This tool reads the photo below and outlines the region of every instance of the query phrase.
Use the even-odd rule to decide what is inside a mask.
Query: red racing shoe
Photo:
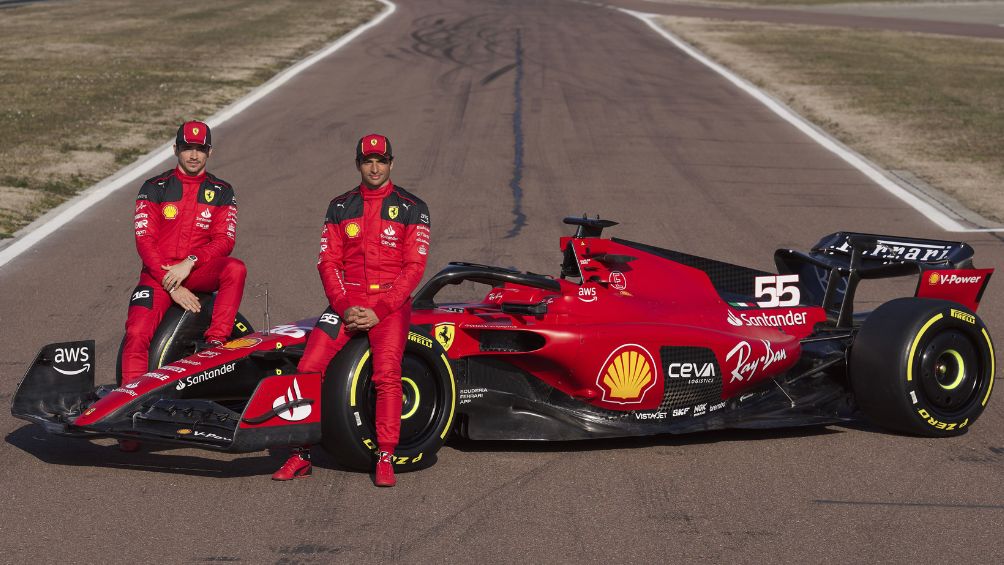
[[[378,453],[378,459],[376,465],[375,477],[374,482],[377,487],[392,487],[396,485],[396,479],[394,475],[393,464],[393,454],[383,451]]]
[[[272,480],[282,481],[291,480],[297,478],[303,478],[311,476],[312,471],[312,467],[309,450],[301,448],[302,449],[296,449],[290,457],[282,467],[272,475]]]

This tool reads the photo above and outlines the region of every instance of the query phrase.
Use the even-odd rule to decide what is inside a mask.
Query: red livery
[[[451,263],[430,279],[413,297],[410,328],[402,362],[401,431],[394,462],[400,470],[430,465],[450,432],[474,439],[563,440],[690,432],[710,429],[783,427],[867,419],[892,431],[927,436],[949,436],[965,432],[986,408],[994,382],[994,351],[989,332],[975,312],[993,270],[973,267],[973,249],[965,243],[843,232],[827,235],[807,252],[780,248],[774,256],[777,272],[760,271],[663,248],[601,235],[614,221],[566,217],[577,233],[560,239],[561,267],[553,276],[467,263]],[[94,386],[93,341],[51,344],[42,349],[14,396],[12,413],[61,435],[105,436],[194,446],[236,452],[321,442],[342,465],[369,471],[376,450],[371,351],[364,335],[352,338],[326,368],[323,380],[300,378],[295,369],[307,337],[319,322],[314,318],[253,333],[242,317],[230,342],[206,351],[192,351],[176,340],[155,339],[150,356],[165,362],[126,387]],[[895,298],[868,312],[856,311],[853,300],[860,284],[874,278],[917,276],[916,296]],[[162,335],[196,335],[206,321],[168,315]],[[474,284],[485,288],[468,300],[442,297],[469,291]],[[340,219],[328,229],[350,229]]]

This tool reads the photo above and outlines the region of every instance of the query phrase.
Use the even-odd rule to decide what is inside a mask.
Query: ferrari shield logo
[[[205,189],[207,190],[204,190],[204,195],[205,201],[210,204],[213,200],[215,196],[215,191],[209,189]]]
[[[435,325],[435,336],[437,341],[443,346],[444,350],[449,350],[454,340],[455,332],[455,324],[451,322],[452,323],[443,323]]]
[[[390,206],[388,209],[388,215],[391,220],[396,219],[398,215],[399,211],[398,206]]]

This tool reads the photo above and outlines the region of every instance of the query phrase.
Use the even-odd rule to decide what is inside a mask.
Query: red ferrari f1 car
[[[600,237],[612,220],[565,218],[577,231],[559,241],[563,259],[557,277],[467,263],[450,263],[417,292],[403,366],[402,432],[395,463],[401,471],[431,465],[450,431],[472,439],[561,440],[689,432],[726,428],[761,428],[836,423],[865,417],[889,430],[926,436],[951,436],[965,432],[985,409],[993,386],[995,360],[991,336],[975,311],[993,270],[973,268],[973,249],[965,243],[841,232],[825,236],[807,253],[782,248],[774,254],[778,273],[764,272],[636,242]],[[348,468],[371,469],[375,449],[370,352],[365,335],[352,339],[333,361],[322,378],[294,374],[314,318],[253,332],[245,319],[239,317],[232,340],[221,346],[195,352],[190,344],[209,320],[176,309],[167,316],[152,344],[150,372],[129,386],[94,386],[94,341],[49,344],[40,351],[12,399],[12,413],[57,434],[87,438],[109,436],[235,452],[319,443]],[[867,313],[854,311],[854,294],[864,279],[917,275],[916,295],[892,300]],[[438,303],[435,298],[445,287],[467,282],[486,286],[487,295],[472,303]]]

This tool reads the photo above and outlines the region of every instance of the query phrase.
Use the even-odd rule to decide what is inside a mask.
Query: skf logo
[[[360,228],[358,224],[353,221],[345,226],[344,231],[347,236],[351,238],[357,238],[360,232]]]
[[[388,209],[388,215],[390,219],[395,219],[398,217],[399,211],[398,206],[390,206]]]
[[[213,200],[215,196],[215,191],[214,191],[210,189],[205,189],[204,191],[204,195],[205,201],[210,204]]]
[[[166,219],[171,220],[175,219],[178,214],[178,209],[174,204],[169,204],[163,208],[163,214]]]
[[[597,384],[603,392],[603,401],[620,404],[635,404],[643,402],[645,394],[655,385],[654,360],[649,352],[644,348],[635,344],[625,344],[614,350],[607,359],[597,378]]]
[[[436,339],[447,352],[453,343],[455,335],[455,324],[451,322],[449,323],[443,323],[435,325],[435,335]]]
[[[220,346],[225,349],[231,349],[250,348],[262,342],[261,338],[240,338],[228,342]]]

